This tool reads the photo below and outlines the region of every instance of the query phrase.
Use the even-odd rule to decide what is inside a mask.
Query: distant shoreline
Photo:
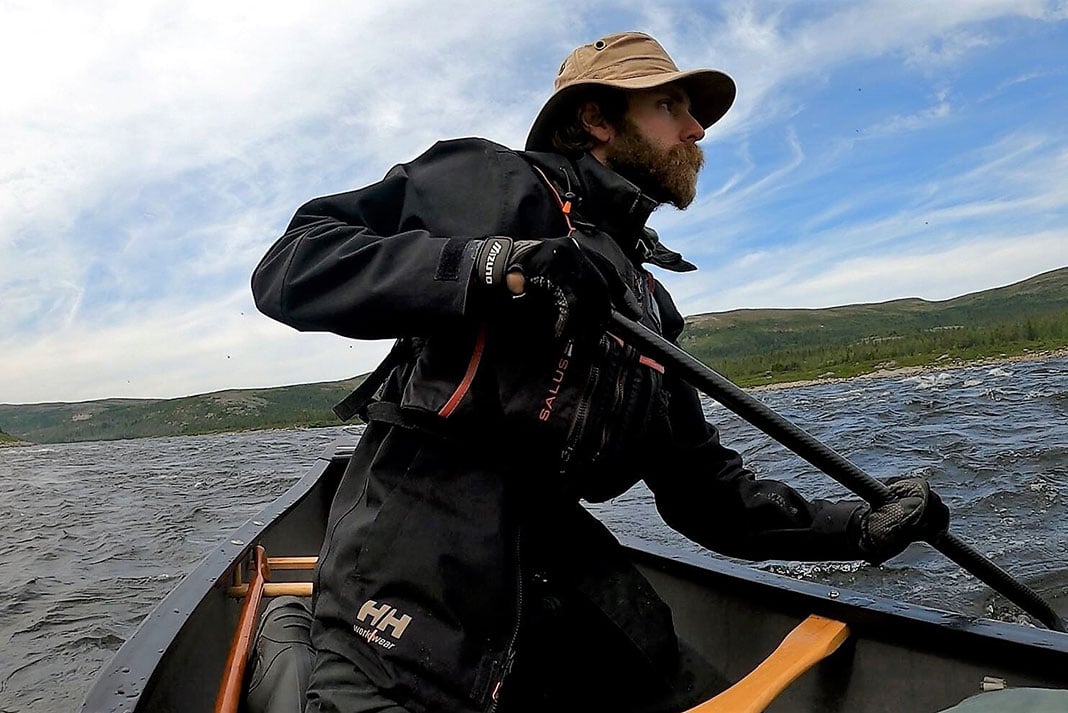
[[[1068,357],[1068,346],[1054,349],[1042,349],[1017,354],[969,359],[953,358],[945,356],[922,365],[897,366],[892,363],[883,363],[881,367],[868,372],[846,376],[825,376],[808,379],[796,379],[764,384],[739,385],[744,391],[752,393],[834,383],[846,383],[855,379],[900,378],[919,374],[1042,360]],[[319,420],[315,422],[301,421],[282,422],[275,420],[256,424],[253,419],[247,419],[241,426],[233,428],[213,428],[209,430],[192,430],[185,432],[163,432],[138,435],[126,435],[104,438],[43,439],[37,441],[27,440],[5,433],[6,438],[0,438],[0,449],[50,444],[133,439],[140,438],[205,435],[210,434],[253,432],[276,429],[288,429],[334,427],[343,424]],[[209,410],[214,409],[214,404],[208,404]]]
[[[865,379],[897,377],[905,377],[935,371],[954,371],[960,369],[1035,361],[1064,357],[1068,357],[1068,346],[1057,349],[1037,351],[1019,354],[994,357],[987,357],[971,360],[955,360],[910,366],[883,368],[861,374],[844,377],[833,377],[788,381],[746,387],[747,391],[760,391],[777,390]]]

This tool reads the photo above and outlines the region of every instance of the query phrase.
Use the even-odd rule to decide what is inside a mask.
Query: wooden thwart
[[[313,584],[309,582],[266,582],[262,588],[262,596],[268,598],[288,595],[302,597],[311,597],[313,592]],[[228,587],[227,591],[228,595],[234,598],[244,598],[249,590],[250,584],[242,584]]]
[[[815,615],[811,615],[787,635],[775,651],[750,673],[727,690],[685,713],[760,713],[789,685],[817,663],[835,651],[849,636],[848,626],[841,622]]]
[[[264,582],[262,596],[267,598],[288,595],[303,597],[312,597],[313,586],[311,582]],[[318,558],[314,556],[296,556],[292,557],[270,557],[266,559],[270,571],[289,570],[312,570],[317,566]],[[249,590],[250,584],[242,583],[239,569],[232,584],[227,591],[228,595],[235,598],[242,598],[246,596]]]
[[[272,557],[268,558],[268,563],[272,571],[283,570],[310,570],[315,568],[319,558],[315,556],[295,556],[293,557]]]

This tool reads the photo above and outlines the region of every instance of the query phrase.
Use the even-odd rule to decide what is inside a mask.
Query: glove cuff
[[[856,542],[862,558],[870,564],[876,566],[880,565],[896,554],[879,547],[872,539],[869,527],[872,508],[864,504],[858,511],[854,521],[851,525],[856,528]]]
[[[483,240],[477,252],[473,267],[473,282],[482,287],[494,288],[503,284],[506,271],[509,264],[513,241],[508,237],[494,236]]]

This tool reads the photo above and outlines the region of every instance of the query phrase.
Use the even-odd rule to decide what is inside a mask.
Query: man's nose
[[[697,142],[703,139],[705,135],[705,130],[697,120],[687,111],[682,137],[684,141],[688,141]]]

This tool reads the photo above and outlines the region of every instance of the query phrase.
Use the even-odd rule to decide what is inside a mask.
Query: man
[[[578,504],[612,498],[644,478],[668,524],[718,553],[750,558],[883,560],[947,527],[948,513],[920,478],[894,484],[897,500],[875,511],[858,502],[808,501],[782,483],[754,478],[704,419],[695,390],[603,329],[611,307],[676,340],[684,323],[667,293],[643,265],[683,271],[694,267],[662,245],[644,221],[663,202],[683,209],[693,200],[703,156],[696,144],[734,101],[734,82],[718,70],[680,72],[655,39],[626,32],[578,48],[561,65],[554,92],[533,124],[524,153],[476,139],[443,142],[364,189],[311,201],[301,208],[252,276],[259,309],[301,330],[326,330],[354,338],[397,338],[392,354],[345,406],[369,421],[333,502],[317,575],[313,638],[317,656],[307,711],[454,711],[683,710],[727,684],[675,636],[670,613],[646,581],[629,565],[616,540]]]

